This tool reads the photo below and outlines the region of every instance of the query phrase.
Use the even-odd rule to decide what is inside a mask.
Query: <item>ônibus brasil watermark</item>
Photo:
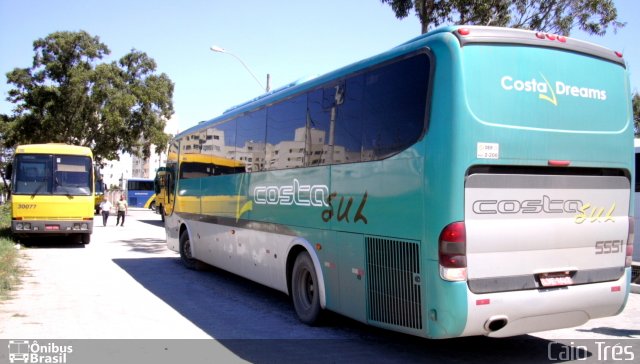
[[[27,363],[32,364],[49,363],[62,364],[67,363],[68,357],[73,351],[72,345],[59,345],[52,342],[40,343],[36,340],[9,340],[8,348],[9,360],[10,363]]]

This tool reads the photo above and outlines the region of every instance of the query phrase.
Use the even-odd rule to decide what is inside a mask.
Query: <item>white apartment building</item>
[[[151,157],[146,159],[131,155],[127,153],[122,153],[119,160],[107,161],[101,172],[104,182],[109,189],[116,187],[123,189],[127,180],[131,178],[146,178],[151,179],[155,178],[156,171],[161,166],[165,165],[167,157],[166,151],[159,155],[155,151],[155,146],[151,145]],[[166,133],[176,134],[179,132],[177,126],[179,121],[175,118],[173,118],[166,123],[165,130]]]

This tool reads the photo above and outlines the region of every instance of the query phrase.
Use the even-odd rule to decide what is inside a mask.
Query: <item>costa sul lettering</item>
[[[312,207],[328,207],[321,212],[321,217],[324,222],[328,222],[335,217],[337,221],[342,222],[343,221],[357,223],[361,222],[367,224],[368,220],[364,213],[368,195],[366,190],[361,198],[355,213],[351,216],[354,205],[354,198],[350,197],[347,199],[336,192],[330,193],[328,186],[320,184],[311,184],[307,185],[301,184],[298,179],[293,179],[292,184],[279,186],[273,185],[266,186],[262,185],[254,187],[253,194],[253,200],[256,205],[270,205]]]
[[[346,201],[344,196],[340,196],[340,200],[337,207],[337,211],[335,210],[335,206],[338,196],[338,195],[335,191],[328,196],[327,201],[329,208],[324,210],[321,215],[324,222],[328,222],[335,217],[340,222],[342,221],[351,222],[350,217],[350,211],[354,201],[353,197],[349,197]],[[364,210],[367,201],[368,195],[366,190],[361,199],[357,209],[353,217],[353,223],[363,222],[364,224],[368,224],[368,220],[364,214]]]
[[[542,198],[526,200],[478,200],[473,202],[472,207],[473,212],[477,214],[537,214],[544,213],[548,214],[563,213],[577,213],[583,210],[584,203],[579,200],[569,200],[555,199],[543,194]]]
[[[585,222],[615,222],[614,212],[616,207],[615,201],[608,209],[605,214],[605,207],[594,206],[590,203],[585,204],[580,208],[579,212],[575,218],[575,224],[581,224]]]
[[[329,192],[329,188],[325,185],[301,185],[298,179],[293,179],[292,185],[276,186],[255,186],[253,195],[254,203],[260,205],[285,205],[308,206],[324,207],[328,206],[325,199]]]

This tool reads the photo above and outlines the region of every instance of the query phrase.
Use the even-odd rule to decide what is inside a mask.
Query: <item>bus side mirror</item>
[[[173,175],[169,174],[167,176],[167,184],[168,188],[167,189],[169,194],[172,194],[175,189],[175,181],[173,177]]]
[[[12,163],[8,163],[5,170],[5,175],[7,179],[11,179],[12,177],[13,168]]]
[[[154,180],[154,191],[156,194],[156,195],[160,193],[161,190],[159,182],[161,177],[157,176],[156,177]]]

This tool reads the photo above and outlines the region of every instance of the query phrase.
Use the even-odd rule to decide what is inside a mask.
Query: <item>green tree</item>
[[[640,94],[636,91],[633,96],[632,102],[633,108],[633,115],[634,123],[635,135],[636,137],[640,137]]]
[[[169,137],[164,131],[165,123],[173,113],[172,95],[174,85],[166,74],[156,75],[156,62],[146,54],[135,49],[118,60],[110,63],[99,63],[101,59],[110,53],[107,46],[86,32],[55,32],[33,43],[35,54],[31,68],[16,68],[7,74],[8,83],[14,85],[7,100],[15,104],[13,115],[3,117],[1,130],[7,146],[28,143],[59,142],[92,147],[96,160],[117,159],[120,151],[149,157],[151,144],[156,146],[158,152],[165,150]]]
[[[4,147],[6,146],[5,138],[8,118],[6,115],[0,114],[0,179],[2,183],[0,187],[0,194],[8,195],[10,190],[5,173],[7,164],[11,162],[13,157],[13,149]]]
[[[503,26],[541,31],[565,35],[569,35],[572,29],[577,28],[590,34],[604,35],[610,26],[615,30],[624,26],[617,18],[617,10],[612,0],[488,0],[484,1],[474,0],[381,0],[382,3],[389,3],[397,18],[402,19],[407,17],[413,9],[421,22],[422,33],[442,24],[469,24]]]

